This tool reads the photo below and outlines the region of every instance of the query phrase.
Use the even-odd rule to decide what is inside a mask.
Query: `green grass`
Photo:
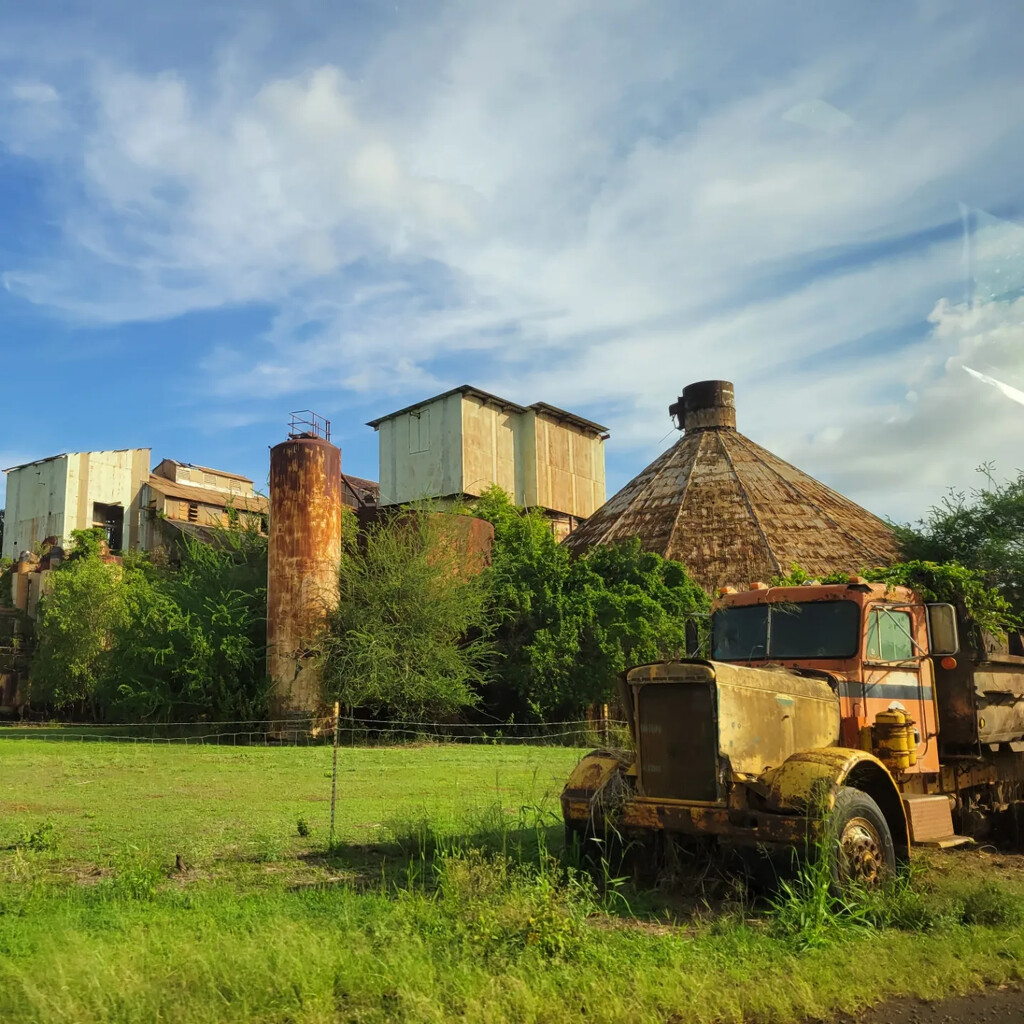
[[[283,855],[298,856],[326,843],[329,828],[331,749],[325,746],[288,748],[87,743],[0,739],[0,846],[12,842],[13,835],[44,821],[54,821],[63,853],[72,860],[96,861],[127,842],[147,847],[172,861],[177,852],[198,863],[242,855],[248,846],[277,840]],[[434,746],[341,748],[338,755],[337,839],[353,844],[373,844],[392,838],[392,829],[427,819],[438,830],[454,827],[497,803],[515,812],[523,801],[557,807],[557,793],[582,752],[558,747],[512,747],[445,744]],[[299,817],[310,823],[311,835],[303,841],[295,828]]]
[[[1024,874],[1011,856],[997,860],[977,852],[930,857],[919,865],[913,888],[901,887],[857,920],[829,922],[811,947],[784,915],[766,913],[727,890],[712,911],[695,912],[669,892],[623,893],[627,903],[604,895],[560,853],[556,792],[580,752],[556,748],[435,746],[341,750],[337,847],[327,851],[330,749],[289,749],[84,745],[0,740],[0,1020],[94,1022],[443,1022],[790,1021],[852,1009],[893,993],[932,996],[1020,978],[1024,961]],[[174,871],[175,854],[183,854],[188,869]],[[310,825],[310,835],[299,836],[298,819]]]

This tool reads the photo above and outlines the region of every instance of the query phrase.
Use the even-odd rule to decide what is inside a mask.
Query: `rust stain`
[[[342,486],[340,449],[318,437],[296,437],[277,445],[271,450],[270,467],[271,509],[268,548],[268,671],[272,684],[274,716],[284,716],[290,712],[314,710],[321,701],[320,676],[314,661],[306,655],[322,628],[329,610],[335,606],[339,595],[337,574],[341,545]]]

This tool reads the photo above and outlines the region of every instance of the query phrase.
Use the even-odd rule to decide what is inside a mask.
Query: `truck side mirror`
[[[929,653],[934,657],[955,656],[959,651],[959,643],[956,610],[953,605],[946,603],[933,603],[926,606],[929,641]]]

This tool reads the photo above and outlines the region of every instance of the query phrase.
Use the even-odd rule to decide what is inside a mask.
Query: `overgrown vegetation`
[[[458,517],[431,509],[409,509],[360,532],[353,517],[347,517],[339,573],[340,601],[321,643],[326,697],[385,718],[446,718],[476,707],[492,720],[538,721],[580,717],[588,706],[614,697],[616,675],[632,663],[691,654],[701,647],[708,601],[680,564],[643,551],[637,541],[595,550],[576,560],[556,540],[544,515],[519,509],[494,487],[469,509],[495,526],[491,567],[467,566]],[[98,720],[192,721],[201,718],[255,719],[265,714],[266,538],[253,530],[219,530],[212,546],[186,537],[178,566],[158,565],[129,552],[121,562],[102,556],[102,531],[78,531],[66,560],[50,577],[49,591],[40,604],[37,654],[30,673],[32,704]]]
[[[967,568],[956,562],[939,563],[915,560],[884,567],[871,567],[854,570],[869,582],[908,587],[918,592],[924,600],[951,603],[959,609],[962,624],[975,635],[962,638],[976,647],[982,644],[981,632],[997,635],[1019,627],[1020,619],[1000,592],[989,585],[986,575],[981,571]],[[772,586],[795,586],[810,581],[810,575],[798,565],[793,565],[788,575],[773,577]],[[847,583],[850,572],[838,572],[818,577],[820,583]]]
[[[683,565],[642,550],[638,541],[598,548],[575,560],[555,539],[549,521],[539,512],[517,508],[499,488],[491,488],[473,506],[474,513],[492,523],[495,531],[490,604],[496,626],[494,640],[501,659],[486,695],[489,709],[496,715],[521,719],[574,718],[593,702],[607,701],[615,692],[615,676],[630,664],[685,655],[700,646],[708,604],[707,596],[688,576]]]
[[[37,624],[37,652],[31,667],[29,691],[33,704],[49,705],[99,719],[193,720],[205,715],[247,720],[266,716],[265,637],[266,579],[266,539],[254,531],[224,531],[213,546],[185,537],[178,567],[157,566],[139,555],[126,554],[122,563],[104,559],[100,553],[101,531],[76,531],[68,559],[49,577],[49,592],[41,599]]]
[[[1024,470],[1000,484],[994,479],[992,465],[978,467],[985,480],[985,485],[969,492],[951,491],[915,526],[905,525],[896,528],[905,559],[930,563],[956,563],[974,570],[985,585],[996,590],[1016,616],[1024,616]]]
[[[487,577],[467,566],[460,546],[456,518],[431,512],[412,510],[382,521],[355,537],[350,534],[342,552],[339,573],[339,605],[331,614],[324,646],[324,681],[327,693],[345,706],[398,717],[446,716],[478,703],[480,687],[486,682],[494,655],[488,641]]]

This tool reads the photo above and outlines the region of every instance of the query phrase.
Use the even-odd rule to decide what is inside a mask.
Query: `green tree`
[[[69,557],[49,578],[49,592],[40,600],[36,654],[30,670],[30,696],[33,702],[89,713],[92,717],[157,720],[193,720],[201,717],[258,718],[265,715],[267,698],[265,665],[266,539],[254,531],[218,531],[212,546],[187,537],[178,569],[160,568],[138,555],[127,553],[122,562],[102,560],[93,532],[82,530]]]
[[[96,718],[99,712],[98,696],[113,660],[116,638],[122,634],[127,622],[126,582],[124,568],[116,563],[106,563],[95,556],[83,557],[68,562],[49,577],[49,593],[41,598],[36,626],[37,650],[30,669],[29,692],[33,702],[53,705],[59,708],[72,708]]]
[[[349,532],[339,568],[340,601],[330,618],[322,649],[326,694],[350,708],[360,708],[392,716],[446,716],[477,703],[480,688],[486,684],[494,654],[488,639],[487,586],[484,575],[467,570],[451,517],[414,509],[365,530],[356,540]]]
[[[614,546],[598,547],[576,560],[554,539],[549,523],[540,512],[520,509],[498,488],[492,488],[475,503],[474,513],[494,524],[495,541],[491,573],[492,610],[497,624],[495,640],[501,655],[495,682],[488,690],[488,704],[498,715],[537,718],[576,717],[591,703],[607,700],[615,693],[615,675],[633,664],[685,655],[699,645],[709,605],[705,593],[689,578],[683,566],[642,549],[638,539]]]
[[[265,664],[267,549],[266,539],[254,530],[218,530],[211,545],[186,536],[177,569],[159,569],[143,562],[125,595],[126,611],[103,687],[104,703],[118,718],[181,721],[203,717],[249,720],[261,719],[267,713],[268,687]]]
[[[991,465],[978,468],[986,479],[986,486],[969,492],[951,491],[915,526],[905,525],[896,528],[905,560],[936,563],[954,562],[980,573],[985,584],[997,590],[1007,601],[1017,616],[1024,615],[1024,472],[1019,471],[1015,477],[1002,483],[993,481]]]

